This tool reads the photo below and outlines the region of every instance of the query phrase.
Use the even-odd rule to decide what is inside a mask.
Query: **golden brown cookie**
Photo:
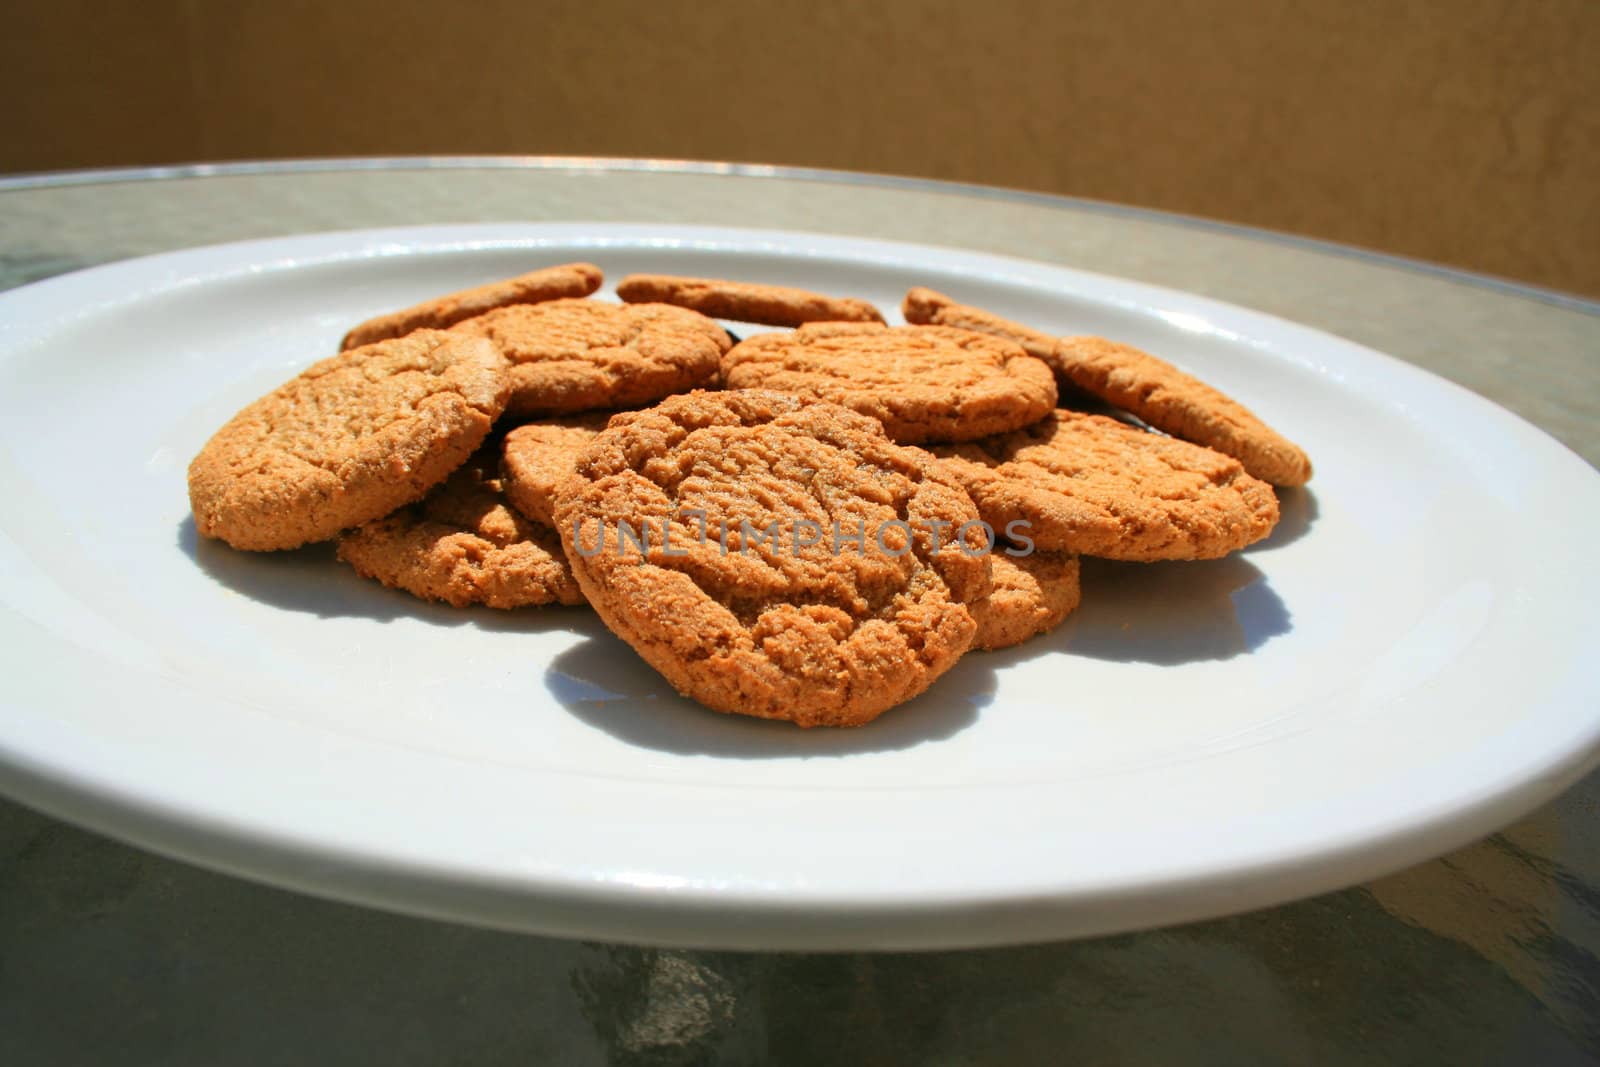
[[[481,451],[418,503],[349,531],[340,538],[338,555],[362,575],[426,599],[443,601],[459,608],[479,603],[502,609],[551,604],[575,605],[584,602],[555,531],[522,517],[507,505],[495,468],[498,449],[492,446]]]
[[[662,275],[633,274],[626,277],[617,285],[618,298],[629,303],[657,302],[688,308],[714,318],[776,326],[795,327],[807,322],[832,321],[884,322],[881,313],[867,301],[851,298],[837,298],[797,288],[722,280]]]
[[[1039,548],[1131,561],[1216,558],[1268,536],[1280,515],[1272,486],[1247,474],[1237,460],[1201,446],[1132,427],[1106,417],[1058,410],[1050,417],[1023,430],[975,442],[932,449],[968,490],[984,518],[1003,537],[1016,538],[1011,523]]]
[[[619,414],[585,450],[557,497],[557,524],[582,589],[605,623],[683,693],[718,711],[793,721],[803,726],[860,725],[923,691],[967,650],[976,628],[967,605],[989,592],[989,566],[982,535],[971,500],[926,452],[893,445],[875,421],[834,405],[768,390],[676,395],[651,410]]]
[[[607,425],[611,414],[602,412],[529,423],[509,431],[504,440],[500,468],[508,501],[529,519],[552,526],[556,488],[573,473],[578,455]]]
[[[661,304],[624,305],[590,300],[560,300],[507,307],[459,323],[452,330],[490,339],[511,363],[512,393],[508,412],[534,416],[639,406],[716,380],[720,356],[732,346],[727,334],[713,321],[693,311]]]
[[[1251,475],[1280,486],[1299,486],[1310,479],[1313,467],[1305,453],[1232,398],[1164,361],[1135,348],[1096,337],[1052,337],[974,307],[962,305],[933,290],[918,287],[908,291],[902,310],[908,321],[957,327],[1008,338],[1050,365],[1063,380],[1135,416],[1158,430],[1238,458]]]
[[[421,331],[351,350],[319,362],[273,392],[242,409],[207,442],[188,468],[188,488],[197,531],[243,550],[286,549],[325,539],[418,499],[467,459],[483,440],[508,399],[508,371],[494,347],[481,339],[435,331]]]
[[[1026,352],[1045,362],[1062,377],[1066,377],[1058,365],[1055,350],[1056,338],[972,306],[958,304],[950,297],[925,287],[914,287],[907,292],[902,305],[902,312],[908,323],[927,325],[942,325],[1005,338],[1021,346]]]
[[[722,358],[722,374],[727,388],[768,388],[832,402],[878,419],[894,440],[903,444],[968,440],[1023,427],[1052,411],[1058,395],[1050,368],[1011,342],[968,331],[939,327],[889,327],[873,324],[814,323],[790,333],[761,334],[741,342]]]
[[[1016,645],[1056,627],[1080,602],[1079,564],[1077,555],[1069,553],[1037,551],[1017,556],[1008,555],[1003,547],[997,547],[991,556],[993,585],[991,594],[969,606],[978,625],[972,648],[976,650],[995,650]]]
[[[516,277],[453,293],[392,313],[376,317],[360,324],[347,333],[341,344],[342,350],[405,334],[422,328],[445,329],[463,320],[503,306],[534,303],[561,298],[587,296],[598,289],[603,279],[600,269],[589,263],[572,263],[539,269]]]

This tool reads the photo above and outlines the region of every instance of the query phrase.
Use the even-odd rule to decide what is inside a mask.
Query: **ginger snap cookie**
[[[776,326],[796,327],[808,322],[833,321],[884,322],[877,308],[864,300],[832,297],[798,288],[723,280],[661,275],[635,274],[625,277],[617,286],[617,297],[628,303],[658,302],[688,308],[714,318]]]
[[[838,406],[765,390],[680,394],[649,410],[620,414],[586,447],[557,495],[556,520],[579,584],[602,620],[682,693],[717,711],[790,721],[806,726],[858,726],[923,691],[967,650],[977,629],[967,605],[989,593],[988,557],[974,507],[962,488],[927,453],[893,444],[876,421]]]
[[[1010,341],[974,332],[937,326],[888,327],[876,324],[812,323],[789,333],[762,334],[741,342],[722,358],[723,383],[729,388],[767,388],[839,404],[880,420],[891,438],[903,444],[968,440],[1020,428],[1041,418],[1054,408],[1058,394],[1051,369]]]
[[[931,448],[969,492],[982,515],[1003,537],[1014,522],[1038,548],[1130,561],[1217,558],[1268,536],[1279,518],[1278,502],[1271,486],[1247,473],[1237,459],[1198,445],[1131,427],[1108,417],[1059,410],[1050,417],[1023,430],[975,442]]]
[[[201,535],[251,550],[287,549],[328,538],[418,499],[463,463],[485,438],[508,398],[508,371],[496,348],[481,339],[435,331],[421,331],[344,352],[319,362],[279,388],[242,409],[207,442],[188,467],[188,488],[196,527]]]
[[[1299,486],[1311,479],[1312,467],[1307,454],[1229,396],[1156,357],[1135,348],[1093,336],[1052,337],[974,307],[962,305],[933,290],[919,287],[908,291],[902,311],[909,322],[952,326],[1007,338],[1050,365],[1063,380],[1135,416],[1158,430],[1236,457],[1251,475],[1278,486]]]
[[[422,598],[464,607],[477,603],[501,609],[550,604],[576,605],[584,602],[555,531],[526,519],[508,506],[497,474],[498,448],[488,445],[419,502],[345,533],[339,540],[338,555],[360,574]]]
[[[1020,644],[1055,627],[1079,605],[1081,595],[1078,557],[1071,553],[1039,551],[1013,557],[998,546],[991,556],[992,592],[970,606],[978,627],[973,646],[975,650],[995,650]]]
[[[566,299],[501,308],[457,324],[452,331],[487,338],[499,348],[511,365],[512,392],[508,412],[535,416],[638,406],[715,381],[721,355],[732,346],[726,333],[713,321],[696,312],[663,304],[616,304],[592,300]]]
[[[607,425],[611,413],[600,412],[529,423],[511,430],[504,438],[500,469],[507,499],[523,514],[537,522],[554,525],[554,498],[559,485],[573,473],[578,455]]]
[[[341,345],[342,350],[405,334],[422,328],[445,329],[463,320],[504,306],[535,303],[561,298],[588,296],[598,289],[603,280],[601,269],[589,263],[571,263],[544,268],[511,278],[442,296],[359,324],[346,334]]]

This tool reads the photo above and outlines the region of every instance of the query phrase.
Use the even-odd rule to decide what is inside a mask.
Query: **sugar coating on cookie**
[[[862,299],[833,297],[799,288],[724,280],[664,275],[632,274],[617,284],[618,298],[629,303],[659,302],[691,309],[714,318],[776,326],[796,327],[808,322],[833,321],[883,322],[883,317],[876,307]]]
[[[589,263],[570,263],[540,269],[517,276],[435,298],[402,310],[376,317],[360,324],[346,334],[341,344],[343,350],[389,338],[403,336],[418,329],[445,329],[463,320],[503,306],[534,303],[556,299],[588,296],[598,289],[603,280],[601,269]]]
[[[1080,603],[1079,557],[1071,553],[1036,551],[1014,556],[998,546],[991,556],[992,588],[990,594],[970,606],[978,627],[972,647],[976,650],[995,650],[1020,644],[1059,625]]]
[[[572,299],[502,308],[457,324],[453,331],[487,338],[499,348],[511,365],[512,391],[508,409],[513,414],[535,416],[640,406],[715,381],[721,356],[732,346],[728,336],[714,321],[694,311],[662,304],[617,304],[599,301]]]
[[[762,334],[743,341],[722,358],[722,375],[727,388],[768,388],[839,404],[881,421],[890,437],[903,444],[968,440],[1020,428],[1045,416],[1057,402],[1056,382],[1049,368],[1010,341],[969,331],[936,326],[889,327],[873,324],[813,323],[789,333]]]
[[[480,339],[436,331],[421,331],[344,352],[323,360],[239,412],[206,443],[187,469],[190,501],[198,533],[246,550],[287,549],[325,539],[419,499],[463,463],[484,439],[508,400],[507,365],[492,345]]]
[[[578,455],[607,425],[611,414],[603,412],[543,420],[519,426],[504,436],[501,469],[506,497],[521,513],[537,522],[553,526],[555,491],[573,473]]]
[[[1272,486],[1247,474],[1237,459],[1198,445],[1132,427],[1107,417],[1058,410],[1050,417],[1022,430],[975,442],[932,448],[969,492],[983,517],[1002,534],[1016,521],[1038,547],[1120,560],[1143,561],[1216,558],[1267,537],[1280,517]]]
[[[556,521],[579,583],[604,622],[681,692],[716,710],[818,726],[857,726],[923,691],[967,650],[977,629],[967,605],[989,592],[989,564],[981,530],[961,528],[979,517],[966,494],[926,452],[894,445],[875,421],[840,407],[768,390],[678,395],[647,411],[620,414],[584,451],[557,496]]]
[[[1238,458],[1251,475],[1279,486],[1299,486],[1311,479],[1312,467],[1308,455],[1231,397],[1149,353],[1095,336],[1053,337],[975,307],[960,304],[931,289],[917,287],[907,292],[902,311],[909,322],[953,326],[1011,339],[1048,364],[1065,381],[1133,415],[1164,432]]]
[[[503,609],[552,604],[574,605],[584,602],[555,531],[528,520],[508,506],[496,471],[498,449],[491,447],[480,452],[418,503],[344,533],[339,542],[338,555],[363,576],[423,598],[462,607],[477,604]]]

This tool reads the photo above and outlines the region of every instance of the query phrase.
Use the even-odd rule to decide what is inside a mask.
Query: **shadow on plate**
[[[574,629],[593,614],[586,609],[558,607],[519,611],[504,611],[478,606],[464,610],[429,602],[357,575],[352,568],[336,559],[333,543],[322,543],[284,552],[244,552],[199,536],[191,515],[178,525],[177,544],[208,576],[226,589],[273,607],[322,617],[363,617],[386,623],[402,618],[417,618],[439,626],[468,626],[494,632],[542,632]]]
[[[972,725],[995,696],[997,670],[1055,652],[1114,661],[1168,665],[1229,659],[1254,650],[1293,628],[1290,614],[1261,571],[1239,554],[1215,561],[1144,564],[1083,560],[1083,605],[1054,633],[1000,652],[970,654],[923,695],[860,730],[801,730],[785,723],[711,713],[673,692],[660,676],[584,607],[502,611],[481,607],[464,610],[425,601],[361,577],[336,559],[331,543],[274,553],[241,552],[199,536],[188,516],[178,526],[177,544],[209,577],[228,590],[274,607],[323,617],[362,617],[384,622],[413,617],[435,625],[501,632],[572,632],[583,638],[548,664],[543,680],[552,696],[578,718],[630,744],[666,752],[750,758],[824,757],[902,749],[947,738]],[[1305,528],[1315,513],[1315,501],[1304,491],[1290,491],[1284,514]]]
[[[981,708],[992,702],[996,684],[993,659],[968,655],[917,699],[890,710],[865,729],[801,729],[789,723],[713,713],[672,691],[661,677],[621,640],[603,632],[558,654],[546,669],[545,683],[552,696],[579,719],[629,744],[675,754],[746,758],[826,757],[897,750],[948,738],[976,722]]]
[[[555,657],[546,670],[545,683],[552,696],[579,719],[627,743],[673,754],[749,758],[826,757],[903,749],[945,739],[976,723],[981,710],[994,700],[999,669],[1058,652],[1116,661],[1169,665],[1229,659],[1254,650],[1292,629],[1291,616],[1260,570],[1237,555],[1214,561],[1139,564],[1083,560],[1084,605],[1056,632],[1009,649],[967,655],[923,695],[860,730],[800,730],[788,724],[712,713],[673,692],[650,666],[595,620],[593,634]]]
[[[1208,561],[1149,563],[1125,563],[1085,558],[1081,564],[1082,604],[1054,634],[1019,647],[1022,652],[1034,645],[1104,660],[1168,665],[1229,659],[1254,650],[1292,629],[1292,617],[1261,571],[1239,555]]]

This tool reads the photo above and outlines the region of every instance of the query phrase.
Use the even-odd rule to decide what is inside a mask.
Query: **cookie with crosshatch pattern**
[[[555,531],[526,518],[507,505],[498,472],[499,445],[489,444],[419,502],[347,532],[339,539],[338,556],[361,574],[424,599],[443,601],[459,608],[477,604],[503,609],[553,604],[577,605],[584,602]]]
[[[1026,523],[1027,535],[1039,548],[1128,561],[1218,558],[1268,536],[1279,518],[1279,506],[1272,486],[1247,474],[1238,460],[1204,447],[1134,427],[1107,417],[1057,410],[1049,417],[1022,430],[962,444],[929,447],[967,490],[986,521],[999,531],[1014,522]]]
[[[766,389],[682,394],[644,411],[619,414],[583,451],[557,495],[555,518],[579,585],[601,618],[680,692],[718,711],[791,721],[803,726],[856,726],[921,693],[968,649],[977,629],[968,605],[989,593],[990,573],[981,530],[972,527],[961,540],[953,533],[979,517],[966,493],[926,452],[893,444],[876,421],[839,406]]]
[[[722,375],[727,388],[769,388],[839,404],[879,420],[893,440],[905,444],[967,440],[1022,427],[1052,411],[1057,399],[1056,383],[1049,368],[1010,341],[969,331],[936,326],[891,327],[861,323],[809,323],[792,332],[759,334],[740,343],[722,358]]]
[[[451,331],[489,339],[510,363],[511,393],[507,411],[515,416],[543,416],[632,407],[652,403],[672,394],[715,383],[721,357],[731,346],[731,339],[714,321],[694,311],[663,304],[620,304],[588,299],[566,299],[505,307],[458,323]]]
[[[464,462],[481,443],[506,405],[509,387],[507,365],[492,345],[479,339],[436,331],[422,331],[352,349],[318,362],[277,389],[242,409],[206,443],[187,469],[190,500],[197,531],[241,549],[278,550],[324,540],[420,498]]]

